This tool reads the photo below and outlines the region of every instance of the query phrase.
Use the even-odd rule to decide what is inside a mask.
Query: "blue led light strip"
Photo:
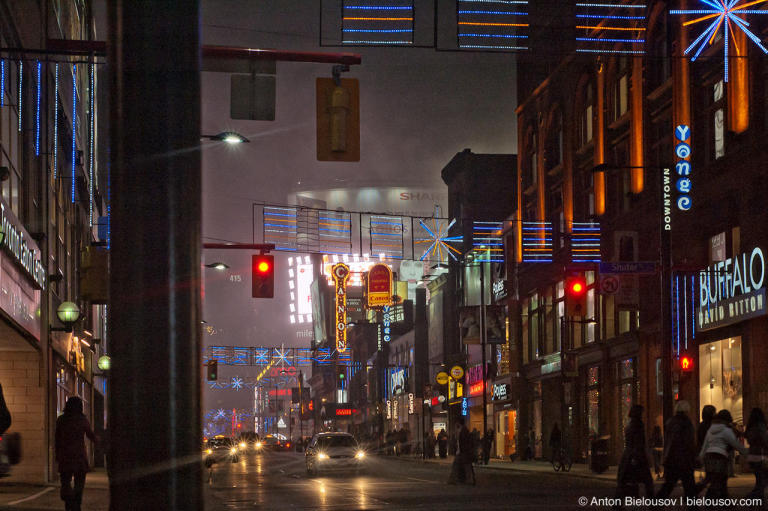
[[[4,107],[5,85],[5,60],[0,60],[0,107]]]
[[[53,172],[54,180],[57,178],[58,162],[57,163],[58,147],[58,117],[59,95],[59,64],[55,63],[55,82],[54,105],[54,124],[53,147]]]
[[[599,3],[577,3],[575,16],[576,22],[576,52],[585,53],[596,53],[637,55],[645,53],[642,49],[637,49],[637,45],[646,43],[643,37],[645,31],[646,17],[642,15],[640,11],[646,8],[645,4]],[[622,32],[630,36],[625,38],[615,37],[617,31]]]
[[[381,45],[385,46],[413,44],[414,20],[414,9],[413,0],[342,0],[341,5],[341,24],[342,44],[349,45]],[[344,37],[350,34],[365,34],[365,38],[355,39]]]
[[[90,226],[93,227],[94,205],[94,140],[95,136],[94,107],[95,82],[94,69],[94,64],[91,62],[89,72],[89,159],[89,216]]]
[[[23,73],[23,61],[19,60],[18,90],[17,103],[18,125],[18,132],[22,132],[22,106],[23,102],[22,95]]]
[[[36,118],[35,141],[35,155],[39,157],[40,151],[40,113],[41,91],[41,67],[42,65],[40,61],[37,61],[36,70]]]
[[[551,222],[522,222],[522,229],[523,233],[522,240],[522,260],[526,263],[547,263],[552,261],[552,226]]]
[[[76,144],[77,110],[77,90],[76,79],[77,65],[73,63],[72,74],[72,131],[71,178],[71,202],[75,203],[75,195],[76,189],[75,185],[76,169]]]
[[[473,0],[458,0],[457,5],[457,45],[460,49],[475,50],[483,49],[487,50],[512,51],[529,49],[524,45],[515,45],[506,43],[505,39],[527,39],[529,27],[527,20],[528,12],[524,10],[528,5],[526,1],[512,2],[482,1]],[[514,10],[500,10],[501,5],[515,5]],[[462,32],[462,28],[471,27],[472,32]]]

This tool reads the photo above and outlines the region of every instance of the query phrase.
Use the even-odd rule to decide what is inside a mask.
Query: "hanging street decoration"
[[[414,239],[414,244],[429,244],[423,251],[419,260],[424,260],[433,256],[437,256],[438,261],[443,261],[449,254],[454,260],[459,261],[455,254],[461,255],[460,251],[449,244],[453,242],[460,242],[463,240],[462,236],[449,236],[449,231],[456,224],[456,219],[452,219],[449,224],[447,220],[431,218],[431,227],[420,218],[418,223],[425,232],[427,237]]]
[[[347,318],[346,295],[346,286],[350,271],[348,266],[343,263],[338,263],[333,266],[332,271],[335,287],[335,299],[336,347],[337,351],[342,352],[346,351],[347,347]]]
[[[703,8],[699,9],[671,10],[669,14],[678,15],[695,15],[699,17],[684,22],[682,26],[703,26],[702,22],[710,22],[684,52],[684,56],[694,51],[691,61],[695,61],[705,48],[713,44],[722,27],[724,59],[724,82],[728,82],[728,61],[731,39],[735,36],[736,30],[740,30],[760,48],[764,53],[768,54],[768,49],[762,43],[759,37],[749,30],[750,23],[743,17],[749,15],[768,14],[767,10],[746,9],[759,4],[764,4],[767,0],[699,0]]]

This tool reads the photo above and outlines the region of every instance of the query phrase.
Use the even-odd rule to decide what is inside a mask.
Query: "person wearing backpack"
[[[749,451],[738,440],[731,426],[732,417],[729,411],[724,409],[719,411],[716,415],[711,426],[708,431],[700,451],[700,457],[704,459],[706,474],[706,479],[711,482],[706,494],[706,498],[728,498],[727,484],[729,467],[729,455],[734,449],[745,455]]]

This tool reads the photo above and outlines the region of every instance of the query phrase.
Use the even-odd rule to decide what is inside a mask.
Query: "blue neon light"
[[[22,130],[22,117],[23,119],[22,110],[23,99],[22,96],[23,70],[23,61],[19,60],[19,68],[18,91],[17,111],[18,115],[18,131],[21,132]]]
[[[343,40],[342,42],[345,44],[390,44],[394,45],[403,44],[412,44],[412,41],[401,40],[399,41],[386,41],[364,40]]]
[[[458,13],[461,14],[469,14],[498,15],[502,15],[521,16],[528,15],[524,12],[506,11],[495,11],[473,10],[459,10]]]
[[[467,48],[490,49],[507,49],[522,50],[526,50],[529,48],[526,46],[507,46],[485,45],[469,45],[463,44],[459,46],[462,48]]]
[[[356,10],[412,10],[412,6],[344,6],[345,9]]]
[[[95,87],[94,64],[91,62],[89,77],[90,86],[89,97],[89,131],[89,218],[90,226],[93,227],[94,205],[94,156],[95,116],[94,107]]]
[[[643,16],[631,16],[609,15],[585,14],[577,14],[576,18],[604,19],[609,19],[632,20],[643,20],[646,18]]]
[[[576,51],[586,53],[605,53],[628,54],[642,54],[645,52],[641,50],[622,50],[600,49],[578,49],[577,47]]]
[[[0,107],[4,106],[5,84],[5,60],[0,60]]]
[[[36,119],[35,142],[35,155],[39,157],[40,151],[40,113],[41,91],[41,62],[37,60],[36,77],[36,85],[37,83],[36,92]]]
[[[76,77],[77,65],[75,64],[72,69],[72,151],[71,158],[72,156],[71,167],[71,202],[75,203],[75,188],[76,166],[76,136],[77,114],[77,94]]]
[[[637,8],[645,8],[647,5],[638,5],[616,4],[610,4],[588,3],[577,3],[576,6],[579,7],[604,7],[612,9],[617,8],[617,9],[622,8],[634,9]]]
[[[691,275],[691,295],[692,299],[691,310],[691,333],[692,339],[695,339],[695,333],[696,329],[695,324],[695,283],[695,277]]]
[[[342,32],[359,33],[409,33],[413,30],[403,29],[348,29],[344,28]]]
[[[585,37],[577,37],[576,40],[579,41],[604,42],[632,43],[634,44],[641,43],[645,43],[644,39],[623,39],[607,38]]]

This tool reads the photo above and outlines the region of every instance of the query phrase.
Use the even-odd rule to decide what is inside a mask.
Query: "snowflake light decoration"
[[[456,222],[456,218],[446,225],[446,221],[433,218],[431,221],[432,225],[431,229],[422,219],[419,219],[419,223],[429,237],[415,240],[415,244],[429,244],[420,257],[421,262],[431,255],[437,255],[438,260],[443,260],[443,251],[446,255],[450,255],[455,260],[459,260],[453,253],[460,254],[462,253],[450,245],[451,242],[455,242],[462,241],[462,236],[449,236],[449,231]]]
[[[703,31],[684,52],[686,56],[695,48],[691,61],[695,61],[704,49],[713,43],[721,27],[723,31],[724,47],[724,82],[728,82],[728,63],[730,39],[735,36],[735,29],[739,29],[761,49],[764,53],[768,54],[768,49],[762,43],[759,37],[749,30],[750,25],[742,16],[750,14],[768,14],[766,10],[745,9],[749,7],[763,3],[768,0],[754,0],[740,3],[744,0],[700,0],[707,8],[694,10],[671,10],[669,14],[680,15],[703,15],[697,18],[684,22],[682,26],[688,26],[711,20],[710,24]]]
[[[219,420],[223,420],[225,417],[225,413],[226,413],[223,408],[222,410],[221,408],[217,410],[216,411],[213,418],[214,421]]]
[[[233,377],[231,382],[231,386],[234,390],[238,391],[242,389],[244,382],[242,377]]]

